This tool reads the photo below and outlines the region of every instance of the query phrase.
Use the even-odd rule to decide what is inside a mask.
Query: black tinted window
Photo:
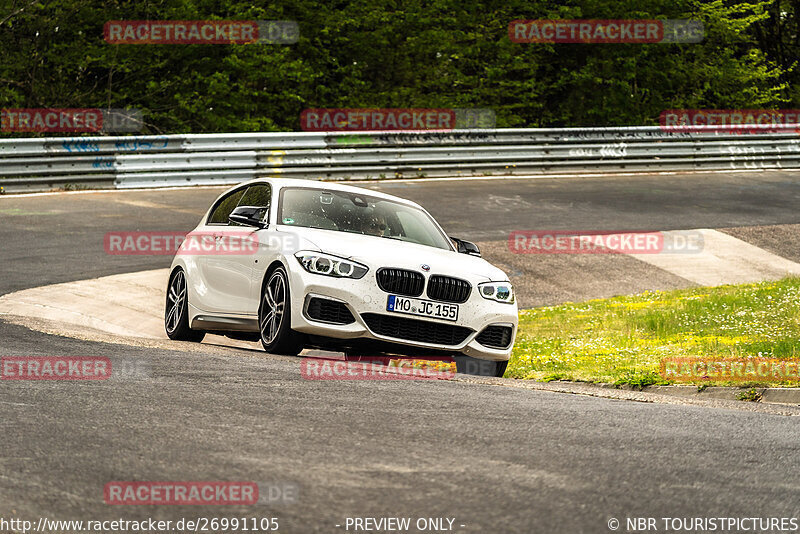
[[[248,206],[269,208],[271,193],[270,186],[265,184],[260,184],[249,187],[239,202],[238,206]]]
[[[241,189],[233,192],[219,202],[213,211],[208,221],[208,224],[228,224],[228,217],[233,210],[238,204],[245,192],[245,189]]]
[[[260,184],[249,187],[239,201],[238,206],[259,207],[260,209],[255,214],[257,218],[263,221],[267,219],[270,203],[271,189],[269,185],[265,184]],[[236,223],[231,223],[235,226],[241,226]]]

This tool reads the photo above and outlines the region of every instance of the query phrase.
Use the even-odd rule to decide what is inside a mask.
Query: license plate
[[[399,296],[389,295],[387,305],[387,311],[453,321],[457,321],[459,305],[454,304],[447,304],[427,300],[410,298]]]

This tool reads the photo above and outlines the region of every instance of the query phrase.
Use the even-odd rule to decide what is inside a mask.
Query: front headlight
[[[513,286],[510,282],[504,281],[502,282],[491,282],[483,283],[478,285],[480,295],[487,299],[505,303],[515,303]]]
[[[295,254],[295,256],[306,271],[311,273],[341,278],[361,279],[367,272],[369,268],[358,263],[339,257],[319,252],[305,251],[300,251]]]

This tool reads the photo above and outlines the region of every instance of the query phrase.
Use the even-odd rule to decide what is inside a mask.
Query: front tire
[[[192,330],[189,326],[188,299],[187,283],[184,271],[178,268],[171,276],[168,286],[166,299],[165,316],[165,329],[169,338],[173,340],[199,342],[205,337],[205,331]]]
[[[302,335],[291,330],[291,308],[290,291],[287,274],[283,267],[278,267],[270,275],[263,287],[259,312],[259,323],[261,342],[266,351],[273,354],[292,355],[298,355],[303,349]]]

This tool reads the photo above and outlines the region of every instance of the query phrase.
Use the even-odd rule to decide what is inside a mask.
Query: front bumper
[[[299,266],[289,269],[291,296],[291,329],[308,334],[339,339],[372,339],[412,347],[454,352],[480,359],[504,362],[510,358],[518,324],[517,305],[491,301],[480,296],[477,291],[477,281],[470,280],[473,286],[469,299],[459,306],[459,315],[457,321],[447,321],[390,312],[386,310],[389,293],[382,291],[377,284],[374,270],[370,270],[361,280],[328,277],[307,272]],[[366,313],[379,314],[446,325],[454,325],[468,328],[472,331],[458,345],[446,345],[416,341],[381,335],[370,329],[362,316]],[[333,299],[343,303],[354,317],[354,322],[343,325],[312,319],[307,313],[307,305],[310,297]],[[489,325],[503,325],[512,327],[511,342],[507,348],[500,349],[482,345],[475,338]],[[423,293],[419,298],[428,299]]]

